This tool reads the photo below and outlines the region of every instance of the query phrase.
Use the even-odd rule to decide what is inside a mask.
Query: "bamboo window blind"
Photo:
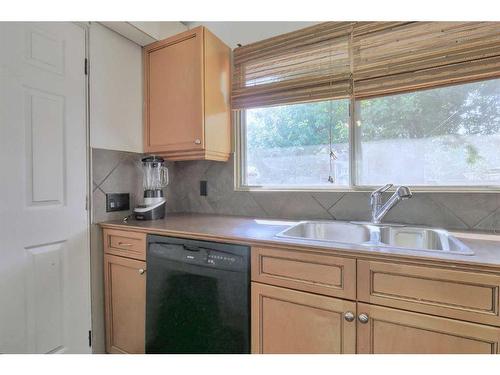
[[[326,22],[294,32],[282,35],[235,49],[232,91],[232,109],[241,109],[262,106],[350,97],[363,98],[476,80],[500,77],[500,23],[496,22]]]

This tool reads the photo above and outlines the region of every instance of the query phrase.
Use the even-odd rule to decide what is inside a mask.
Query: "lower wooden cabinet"
[[[496,327],[373,305],[350,301],[252,282],[252,353],[276,354],[343,353],[377,354],[500,354],[500,329]]]
[[[417,313],[362,303],[358,303],[358,316],[364,323],[358,319],[357,328],[357,337],[358,341],[357,352],[361,354],[499,354],[500,329],[495,327]]]
[[[406,354],[500,354],[499,300],[500,296],[500,274],[455,269],[348,258],[283,249],[253,247],[252,253],[251,312],[251,341],[252,353],[301,354],[315,353]],[[104,261],[106,332],[106,349],[108,353],[145,353],[146,267],[145,259],[146,247],[145,235],[105,229]]]
[[[146,294],[146,278],[145,269],[147,264],[143,261],[105,254],[104,258],[105,300],[106,330],[106,352],[111,353],[145,353],[145,316]]]
[[[252,353],[335,353],[355,353],[356,347],[356,303],[335,298],[317,295],[253,282],[251,287],[252,297]]]

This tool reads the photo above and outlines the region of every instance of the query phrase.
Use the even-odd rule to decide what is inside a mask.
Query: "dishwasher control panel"
[[[221,253],[218,253],[208,252],[207,259],[207,263],[216,265],[217,264],[229,264],[227,265],[233,264],[238,261],[238,257],[234,255],[229,255]]]

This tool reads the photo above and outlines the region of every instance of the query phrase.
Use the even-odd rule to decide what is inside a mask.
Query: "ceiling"
[[[185,21],[184,24],[190,28],[201,25],[205,26],[232,48],[236,48],[239,44],[244,45],[285,33],[293,31],[319,23],[319,22],[298,22],[270,21],[263,22],[257,21],[243,21],[235,22],[231,21],[223,22],[225,21],[215,22],[211,21],[203,22],[189,22]]]

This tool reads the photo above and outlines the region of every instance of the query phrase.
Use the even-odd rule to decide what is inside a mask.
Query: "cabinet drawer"
[[[466,271],[388,263],[374,261],[358,260],[358,276],[357,293],[359,301],[382,305],[471,321],[500,326],[499,301],[500,276]]]
[[[251,272],[253,281],[321,294],[355,300],[356,296],[355,282],[356,278],[356,260],[340,257],[297,251],[281,249],[254,247],[252,251],[252,265]]]
[[[104,252],[110,254],[127,257],[140,260],[146,260],[146,234],[142,233],[108,229],[104,229]]]

